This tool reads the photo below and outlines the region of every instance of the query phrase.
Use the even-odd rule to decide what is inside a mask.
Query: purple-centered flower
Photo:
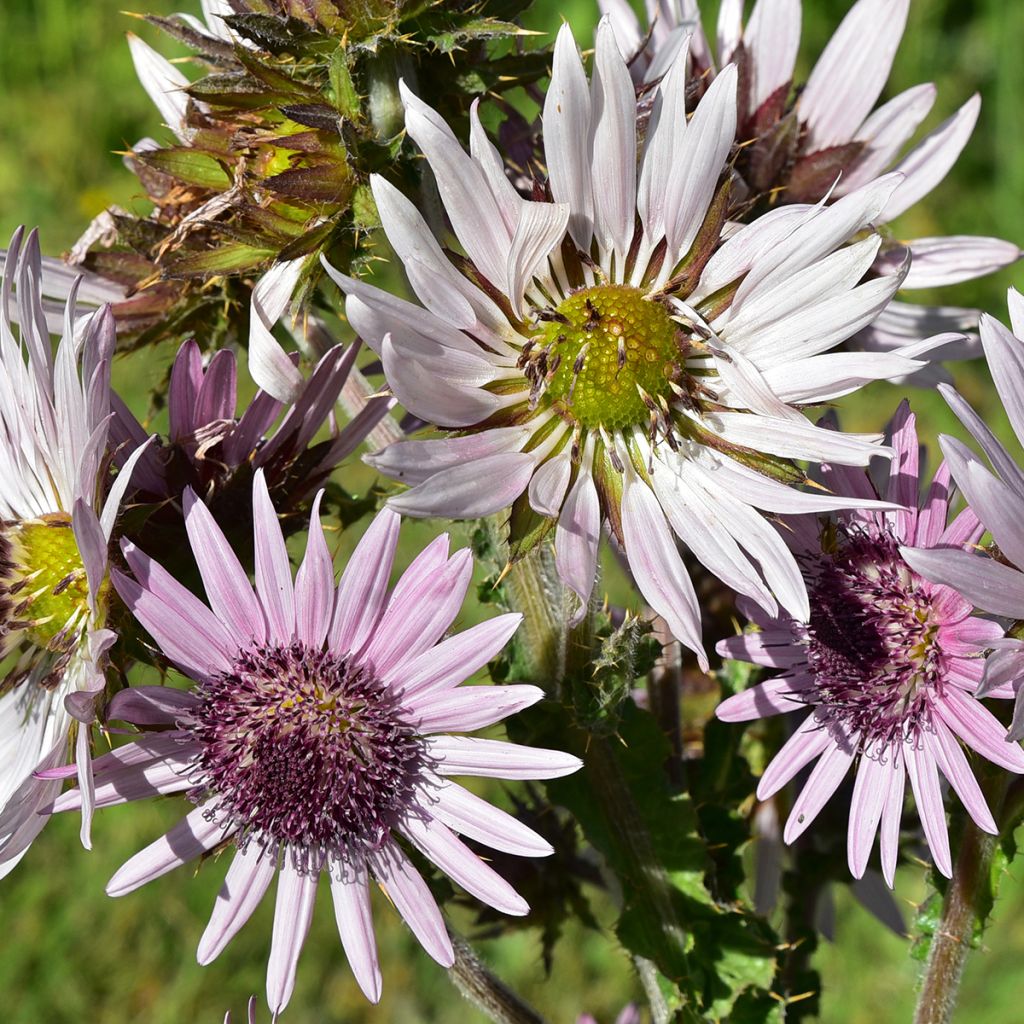
[[[103,688],[106,653],[116,636],[108,627],[107,547],[123,493],[142,448],[127,454],[122,471],[107,494],[110,365],[114,346],[114,326],[108,307],[76,319],[76,288],[72,286],[64,314],[62,339],[54,352],[41,290],[43,270],[37,236],[17,230],[5,258],[0,286],[0,657],[5,667],[0,686],[0,878],[17,864],[47,820],[36,811],[53,800],[62,783],[33,774],[65,763],[74,748],[84,792],[82,842],[88,847],[91,812],[89,725],[95,718],[94,701]]]
[[[239,470],[264,469],[271,491],[291,505],[308,497],[343,459],[356,450],[394,403],[386,396],[371,397],[352,421],[328,439],[311,446],[316,435],[332,415],[340,393],[355,364],[360,345],[335,346],[322,357],[307,380],[303,380],[294,403],[288,407],[260,389],[239,416],[237,409],[237,370],[235,354],[227,349],[216,352],[205,367],[198,344],[193,339],[181,345],[171,371],[168,392],[169,433],[164,444],[147,450],[134,474],[134,483],[142,498],[156,501],[176,498],[189,486],[208,500],[238,481]],[[147,433],[116,393],[111,398],[113,410],[112,443],[121,445],[117,452],[129,452]],[[248,474],[239,479],[248,488]]]
[[[522,618],[509,613],[443,639],[462,606],[473,568],[468,548],[449,556],[447,535],[427,546],[388,592],[400,520],[390,509],[380,513],[362,538],[336,588],[332,563],[315,504],[306,552],[293,584],[285,542],[261,472],[256,473],[253,492],[255,590],[205,505],[186,491],[186,524],[209,603],[201,601],[135,546],[122,545],[134,578],[114,572],[116,590],[171,662],[196,683],[192,692],[162,686],[124,689],[110,702],[109,717],[157,729],[96,761],[97,807],[165,793],[186,792],[197,806],[169,833],[130,859],[112,878],[106,891],[117,897],[217,847],[234,846],[233,861],[197,953],[202,964],[212,961],[250,916],[277,874],[278,888],[267,984],[268,1005],[277,1013],[288,1003],[321,876],[329,880],[343,946],[356,979],[370,1001],[378,1000],[382,988],[369,905],[371,879],[377,879],[430,956],[446,967],[454,961],[452,947],[437,903],[396,837],[419,851],[475,897],[504,912],[521,916],[529,910],[522,898],[456,835],[520,856],[547,856],[551,846],[522,823],[450,780],[453,774],[513,779],[551,778],[576,771],[581,762],[568,754],[459,735],[495,724],[543,697],[536,686],[458,686],[500,652]],[[81,794],[73,790],[57,799],[54,810],[76,808]]]
[[[986,651],[1004,634],[999,624],[973,615],[973,605],[951,585],[932,583],[920,576],[900,554],[902,544],[928,549],[933,560],[957,563],[965,548],[976,542],[984,529],[969,508],[948,525],[950,473],[943,463],[919,507],[919,451],[914,419],[905,402],[889,427],[895,451],[885,497],[905,508],[889,512],[851,512],[825,523],[804,517],[791,523],[812,600],[808,623],[764,615],[748,603],[748,614],[760,629],[720,642],[719,654],[782,670],[779,675],[723,701],[716,711],[721,720],[739,722],[807,709],[812,710],[767,767],[756,791],[761,800],[770,798],[813,761],[817,761],[792,808],[784,830],[785,842],[793,842],[813,821],[854,765],[856,770],[848,829],[848,860],[853,876],[862,877],[879,830],[883,876],[892,886],[907,776],[937,869],[950,876],[950,850],[939,774],[946,779],[979,827],[995,834],[996,826],[960,743],[1010,771],[1024,773],[1024,752],[1015,744],[1006,744],[1004,726],[976,699]],[[826,481],[848,493],[875,494],[867,476],[838,467],[825,467]],[[991,689],[989,696],[1012,696],[1010,686]]]
[[[744,24],[744,0],[724,0],[720,7],[714,49],[703,31],[698,0],[647,0],[648,30],[643,27],[627,0],[597,0],[601,10],[612,17],[638,83],[658,81],[680,50],[689,47],[691,84],[699,92],[715,77],[715,65],[736,64],[743,86],[738,96],[737,140],[744,143],[737,160],[737,171],[753,197],[770,195],[773,202],[815,202],[828,193],[839,198],[891,170],[905,175],[901,184],[889,197],[876,223],[890,223],[937,187],[954,165],[973,131],[981,107],[976,93],[958,111],[908,149],[908,145],[935,103],[936,89],[932,82],[915,85],[879,105],[905,28],[910,0],[858,0],[850,9],[814,65],[806,83],[794,89],[794,74],[801,36],[801,0],[757,0]],[[875,270],[901,263],[908,247],[914,259],[901,288],[907,290],[939,287],[990,273],[1019,259],[1019,246],[995,237],[944,236],[892,242],[882,249]],[[960,331],[976,326],[978,310],[894,302],[861,334],[861,344],[886,350],[940,330]],[[942,359],[977,356],[976,337],[945,349]]]
[[[892,175],[851,193],[829,207],[787,207],[723,235],[731,185],[728,161],[735,134],[736,71],[724,68],[687,121],[686,54],[681,51],[657,90],[640,148],[635,90],[607,19],[598,27],[593,80],[589,84],[569,28],[559,33],[543,118],[550,200],[519,197],[473,110],[470,155],[433,110],[404,89],[407,131],[424,153],[467,261],[450,261],[413,205],[379,176],[371,181],[384,228],[424,308],[330,270],[347,295],[346,314],[359,335],[380,355],[394,396],[414,415],[449,431],[444,438],[396,443],[366,461],[411,488],[389,504],[407,515],[476,518],[513,505],[513,532],[525,522],[534,538],[551,529],[560,576],[585,605],[594,585],[603,523],[617,536],[641,593],[679,639],[702,657],[699,604],[675,544],[678,536],[713,574],[774,613],[778,603],[801,619],[808,615],[806,591],[796,563],[776,531],[758,511],[795,513],[859,505],[859,500],[786,486],[804,479],[790,458],[863,465],[880,452],[876,437],[819,430],[796,409],[854,391],[868,380],[902,376],[936,340],[895,353],[830,353],[830,349],[875,318],[897,289],[903,270],[864,281],[881,241],[871,227],[901,179]]]
[[[951,552],[943,559],[928,551],[908,550],[903,553],[916,570],[938,583],[956,587],[966,598],[985,611],[1012,620],[1024,620],[1024,526],[1018,513],[1024,500],[1024,472],[978,414],[953,388],[942,384],[940,390],[957,416],[975,439],[991,466],[991,471],[973,451],[954,437],[940,435],[939,443],[954,478],[970,506],[992,536],[1000,554],[996,557],[969,551]],[[1012,332],[988,314],[983,314],[980,325],[981,338],[993,381],[1016,437],[1024,444],[1024,327],[1024,296],[1011,288],[1008,301]],[[1011,685],[1016,693],[1016,704],[1008,738],[1012,743],[1024,738],[1024,642],[1015,634],[992,645],[997,649],[989,656],[979,695],[990,695]]]

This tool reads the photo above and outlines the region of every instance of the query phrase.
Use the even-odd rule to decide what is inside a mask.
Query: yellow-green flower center
[[[6,617],[15,620],[5,625],[23,629],[28,638],[39,647],[62,649],[78,625],[83,622],[88,610],[88,583],[70,517],[65,514],[54,514],[37,519],[18,522],[8,528],[6,540],[12,564],[5,588]]]
[[[542,344],[549,349],[548,364],[557,366],[548,383],[547,395],[569,417],[587,429],[602,427],[613,431],[648,422],[652,403],[660,398],[671,399],[670,382],[679,378],[682,359],[677,340],[677,327],[662,306],[645,298],[639,290],[625,285],[603,285],[575,292],[555,308],[556,319],[544,325]]]

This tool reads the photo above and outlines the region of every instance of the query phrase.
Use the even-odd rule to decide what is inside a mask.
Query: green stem
[[[615,739],[578,729],[576,737],[577,751],[584,759],[584,768],[605,824],[605,832],[616,848],[619,880],[639,926],[646,934],[645,949],[671,949],[676,963],[686,966],[686,933],[676,913],[671,879],[655,853],[649,831],[638,809],[617,752]],[[553,696],[560,694],[571,707],[570,690],[572,681],[586,672],[596,650],[592,616],[588,613],[577,627],[568,626],[571,598],[557,576],[551,551],[543,544],[511,568],[507,581],[511,605],[525,616],[521,632],[536,681],[544,685]],[[685,977],[672,979],[685,989]]]
[[[545,1024],[544,1018],[524,1001],[489,970],[469,943],[457,933],[449,929],[456,958],[450,970],[450,976],[462,995],[496,1024]]]
[[[550,571],[549,560],[541,549],[537,549],[513,565],[509,571],[507,584],[512,606],[525,616],[520,633],[535,681],[549,689],[564,679],[567,665],[567,619],[569,611],[565,603],[564,589]]]
[[[968,819],[943,905],[942,915],[932,941],[913,1024],[948,1024],[952,1021],[964,968],[972,945],[975,923],[982,914],[980,903],[988,881],[993,856],[1000,838],[980,830],[972,821]],[[994,782],[991,803],[997,820],[1006,796],[1007,779],[1004,773]]]
[[[617,862],[625,865],[620,880],[624,887],[628,887],[628,897],[634,908],[636,919],[648,936],[644,948],[674,947],[677,962],[686,962],[686,932],[676,913],[671,880],[656,855],[646,826],[639,813],[613,745],[616,741],[601,737],[591,737],[584,759],[587,776],[599,798],[599,803],[608,826],[608,834],[618,853]]]

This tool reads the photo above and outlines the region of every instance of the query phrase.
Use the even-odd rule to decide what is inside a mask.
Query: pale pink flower
[[[1024,472],[983,420],[953,388],[944,385],[939,388],[958,417],[977,442],[992,469],[961,441],[946,435],[940,436],[939,443],[955,480],[976,515],[991,534],[1002,558],[998,560],[978,552],[958,551],[941,558],[926,550],[908,550],[903,553],[916,570],[938,583],[956,588],[979,608],[1009,620],[1024,620],[1024,528],[1019,511],[1024,500]],[[995,386],[1017,439],[1024,443],[1024,333],[1024,296],[1011,288],[1008,299],[1012,332],[988,314],[983,314],[979,331]],[[994,694],[1011,686],[1016,693],[1016,705],[1008,738],[1015,743],[1024,737],[1024,641],[1008,637],[999,641],[988,661],[979,694]]]
[[[848,863],[855,878],[863,876],[875,837],[880,832],[882,874],[892,886],[907,777],[936,867],[948,877],[951,872],[950,850],[940,780],[943,776],[981,829],[996,834],[997,827],[961,745],[1016,773],[1024,773],[1024,751],[1005,741],[1005,727],[976,699],[986,651],[1004,635],[1000,624],[975,616],[971,602],[950,585],[930,583],[901,557],[901,544],[926,549],[934,562],[955,565],[984,529],[969,509],[947,525],[951,481],[948,466],[941,465],[919,507],[919,451],[914,419],[904,403],[890,427],[895,452],[884,496],[902,508],[891,512],[844,512],[834,523],[805,519],[790,521],[811,596],[811,615],[807,624],[765,615],[746,603],[758,630],[725,640],[717,648],[722,655],[781,670],[780,674],[722,702],[716,713],[724,721],[743,721],[811,709],[765,770],[756,793],[765,801],[813,762],[817,762],[792,807],[782,837],[789,844],[807,829],[850,771],[856,768],[848,831]],[[849,493],[875,494],[867,476],[838,467],[827,467],[826,482]],[[1006,685],[990,691],[989,696],[1012,696]]]
[[[549,843],[523,824],[451,780],[453,774],[511,779],[552,778],[578,770],[580,760],[567,754],[460,735],[493,725],[544,696],[536,686],[518,685],[458,687],[499,652],[522,620],[518,614],[502,615],[444,639],[463,603],[473,568],[468,548],[449,556],[447,535],[432,541],[388,592],[400,521],[389,509],[377,516],[358,545],[338,585],[315,503],[305,555],[293,583],[284,539],[260,470],[253,491],[255,589],[207,509],[190,491],[185,496],[186,525],[209,602],[201,601],[134,545],[122,545],[134,578],[114,572],[116,590],[170,661],[197,684],[191,691],[159,686],[126,689],[113,697],[108,717],[156,729],[96,761],[96,805],[102,807],[165,793],[187,793],[196,805],[169,833],[130,859],[112,878],[106,891],[118,897],[217,847],[233,846],[232,862],[197,954],[202,964],[212,961],[249,918],[275,876],[279,877],[267,985],[268,1006],[276,1014],[288,1003],[321,878],[330,885],[342,943],[357,982],[371,1001],[380,999],[381,981],[369,904],[371,880],[377,880],[431,957],[448,967],[454,955],[440,910],[396,835],[422,853],[468,892],[502,912],[523,916],[528,904],[457,835],[521,857],[551,854]],[[55,811],[78,807],[82,795],[75,789],[56,800]]]

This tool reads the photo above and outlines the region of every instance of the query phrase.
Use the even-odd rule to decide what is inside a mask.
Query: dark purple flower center
[[[817,561],[807,575],[812,616],[805,629],[808,665],[815,677],[815,702],[827,716],[850,732],[859,733],[866,747],[903,740],[927,723],[930,696],[941,686],[942,654],[937,642],[938,621],[922,584],[899,555],[894,539],[862,531],[840,535],[836,552]]]
[[[217,799],[217,816],[237,826],[241,843],[254,839],[266,847],[286,846],[314,866],[324,855],[339,854],[353,845],[378,846],[386,836],[398,811],[405,805],[422,762],[422,743],[390,691],[363,667],[350,664],[345,658],[297,643],[242,652],[230,673],[221,674],[198,688],[200,703],[184,725],[204,746],[192,769],[204,795]]]

